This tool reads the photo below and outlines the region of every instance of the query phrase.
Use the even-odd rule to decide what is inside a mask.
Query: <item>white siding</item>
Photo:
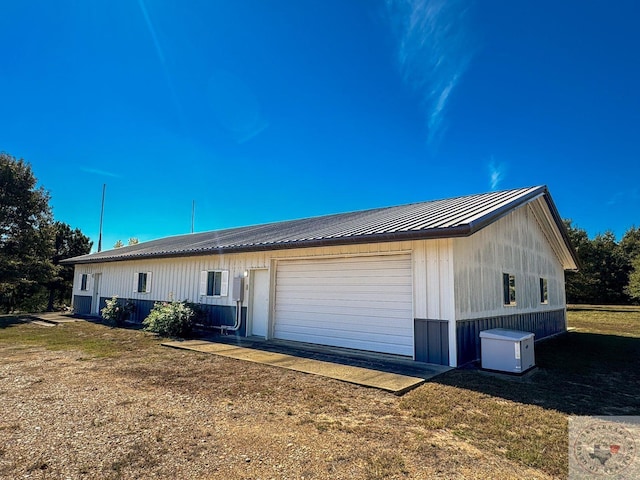
[[[530,206],[525,205],[485,228],[470,237],[454,239],[455,317],[459,320],[552,310],[565,307],[564,272],[561,262],[554,252],[542,228],[538,223]],[[516,306],[503,306],[503,289],[502,276],[503,272],[515,275],[516,289]],[[548,279],[549,304],[540,304],[539,281],[540,277]]]
[[[415,318],[450,321],[448,330],[450,366],[456,366],[457,350],[455,324],[454,276],[453,269],[453,242],[450,238],[415,242],[413,254],[414,282],[414,306]]]
[[[116,295],[120,297],[156,301],[174,299],[216,305],[235,305],[231,295],[224,297],[208,297],[201,295],[201,272],[211,270],[228,270],[230,279],[242,275],[247,270],[265,268],[270,270],[271,285],[275,285],[277,266],[280,261],[298,259],[321,259],[388,254],[410,254],[411,258],[413,311],[408,318],[425,318],[445,320],[454,320],[452,239],[446,239],[420,241],[392,242],[376,244],[351,245],[203,256],[112,262],[99,264],[77,265],[75,269],[74,295],[92,295],[92,283],[87,292],[79,291],[81,273],[102,273],[101,284],[101,297],[110,297]],[[153,284],[150,293],[136,293],[138,272],[151,272]],[[455,325],[450,321],[449,341],[450,358],[455,361]],[[271,287],[268,337],[273,330],[275,292]],[[245,302],[251,297],[245,294]]]
[[[207,297],[200,294],[200,276],[202,271],[217,270],[229,270],[229,279],[242,275],[246,270],[264,268],[270,269],[273,261],[280,259],[340,257],[353,255],[400,252],[411,252],[414,242],[393,242],[380,244],[353,245],[243,253],[157,259],[149,259],[81,265],[75,266],[74,295],[91,295],[91,289],[88,293],[80,291],[80,273],[102,273],[101,297],[109,297],[115,295],[119,297],[161,301],[171,299],[221,305],[235,305],[231,295],[224,297]],[[152,290],[148,293],[137,293],[137,275],[141,272],[151,272],[153,280]]]

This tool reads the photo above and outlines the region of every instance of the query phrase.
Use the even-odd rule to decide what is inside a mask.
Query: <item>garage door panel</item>
[[[356,339],[345,339],[342,330],[326,330],[328,331],[322,332],[325,338],[331,338],[333,343],[343,340],[350,342],[373,343],[392,345],[397,344],[409,339],[409,337],[401,335],[388,335],[369,333],[363,334]],[[311,338],[315,337],[320,333],[318,330],[311,328],[298,328],[293,333]]]
[[[380,295],[360,295],[352,299],[348,298],[339,298],[334,300],[329,298],[322,298],[319,293],[315,295],[303,296],[295,298],[289,298],[281,304],[282,307],[289,306],[301,305],[305,307],[316,306],[320,307],[327,306],[332,306],[349,307],[361,309],[365,309],[370,308],[375,310],[379,309],[390,310],[388,301],[397,304],[407,303],[411,301],[411,296],[403,295],[394,295],[380,299]],[[407,311],[411,313],[409,309],[397,309]]]
[[[278,317],[278,320],[282,320],[281,326],[287,323],[306,322],[321,325],[333,319],[341,323],[352,325],[364,331],[375,327],[382,326],[397,328],[404,328],[402,321],[406,319],[409,312],[402,310],[397,310],[386,313],[375,312],[370,314],[366,314],[356,310],[337,310],[327,308],[325,313],[310,313],[301,309],[289,312]]]
[[[343,258],[325,259],[296,260],[295,264],[289,264],[285,273],[289,275],[297,273],[307,274],[310,268],[316,271],[340,271],[373,270],[377,270],[378,266],[373,262],[377,262],[381,257],[377,256],[367,257],[374,260],[371,262],[366,262],[367,258],[363,257],[355,258],[351,260]],[[404,268],[410,264],[410,258],[394,259],[392,255],[385,259],[385,269]]]
[[[375,344],[380,352],[409,356],[413,355],[413,347],[406,342],[412,342],[412,337],[393,336],[385,335],[365,335],[352,339],[347,339],[341,331],[329,332],[322,337],[325,341],[324,345],[365,350],[371,350],[371,345]],[[309,329],[292,332],[289,336],[278,337],[284,340],[300,341],[310,343],[319,343],[315,340],[321,332]],[[306,338],[310,340],[303,340]]]
[[[409,265],[386,269],[382,272],[377,268],[346,270],[330,269],[332,270],[323,270],[319,269],[314,271],[318,276],[314,279],[333,278],[358,279],[371,276],[375,278],[375,276],[384,273],[385,276],[391,278],[406,278],[406,268],[411,267]],[[298,272],[285,272],[281,278],[282,280],[303,278],[307,280],[313,280],[313,278],[307,277],[308,271],[302,270]]]
[[[367,330],[363,330],[359,325],[352,323],[348,323],[336,318],[331,321],[327,321],[321,324],[306,322],[302,322],[292,319],[284,319],[280,326],[281,333],[302,329],[307,329],[316,330],[321,333],[324,331],[328,332],[332,330],[347,332],[361,332],[363,336],[368,335],[397,336],[404,337],[412,335],[413,329],[405,326],[400,326],[392,330],[386,325],[380,322],[369,326],[378,328],[371,328]]]
[[[303,324],[308,323],[314,325],[322,325],[328,322],[334,321],[346,325],[353,325],[353,328],[364,330],[375,327],[385,328],[391,327],[390,321],[406,319],[409,312],[402,310],[391,311],[388,315],[367,315],[355,310],[348,311],[342,310],[332,310],[327,309],[325,313],[321,313],[322,319],[318,320],[318,313],[298,309],[298,311],[292,310],[278,317],[278,323],[276,326],[288,323],[298,323]],[[402,328],[405,326],[400,322],[395,321],[393,325],[396,328]]]
[[[280,262],[277,269],[274,334],[276,338],[413,356],[412,284],[411,255],[378,256]]]
[[[289,292],[310,292],[321,291],[325,297],[329,294],[346,294],[350,292],[357,293],[374,293],[379,294],[408,293],[411,289],[411,282],[405,282],[395,281],[392,279],[385,279],[386,285],[380,285],[380,281],[374,283],[369,279],[363,279],[361,282],[355,281],[351,283],[336,281],[335,282],[329,281],[313,283],[301,283],[305,280],[289,283],[282,283],[276,286],[276,293]]]
[[[344,276],[313,278],[306,278],[302,277],[296,277],[278,278],[278,287],[293,287],[300,286],[302,281],[304,286],[328,287],[337,286],[364,286],[381,287],[381,279],[374,277],[350,277]],[[404,276],[384,276],[384,285],[395,286],[409,286],[411,283],[411,279]]]

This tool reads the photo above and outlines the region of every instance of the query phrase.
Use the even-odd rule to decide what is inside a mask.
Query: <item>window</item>
[[[543,304],[548,304],[548,282],[546,278],[540,278],[540,303]]]
[[[137,274],[137,293],[149,293],[151,290],[151,272],[142,272]]]
[[[82,274],[81,277],[81,283],[80,290],[83,291],[87,291],[88,289],[88,274]]]
[[[513,274],[503,273],[503,297],[505,306],[511,306],[516,305],[515,277]]]
[[[216,270],[214,271],[201,271],[200,291],[200,295],[205,296],[228,296],[228,284],[229,272],[226,270]]]

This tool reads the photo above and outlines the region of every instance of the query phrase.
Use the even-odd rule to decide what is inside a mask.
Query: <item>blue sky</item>
[[[55,218],[82,229],[97,244],[102,186],[106,182],[103,246],[111,247],[116,240],[137,237],[142,240],[190,232],[192,201],[196,203],[195,230],[202,231],[542,184],[548,185],[561,214],[592,235],[612,229],[619,238],[631,225],[640,225],[640,31],[637,27],[640,9],[635,1],[528,1],[288,0],[198,1],[116,0],[112,1],[24,1],[0,4],[0,150],[29,161],[41,184],[51,193]]]

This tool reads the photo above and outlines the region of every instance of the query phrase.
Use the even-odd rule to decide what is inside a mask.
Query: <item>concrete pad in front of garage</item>
[[[202,340],[185,340],[183,341],[171,341],[162,343],[163,346],[209,353],[231,358],[263,364],[326,377],[355,384],[379,389],[399,395],[404,393],[427,381],[425,380],[451,369],[448,367],[435,365],[431,368],[427,368],[420,376],[413,376],[344,364],[339,362],[329,362],[276,352],[224,343]]]
[[[33,323],[40,325],[46,323],[50,326],[54,326],[60,324],[76,322],[81,321],[81,319],[75,317],[71,314],[64,313],[60,312],[47,312],[43,313],[33,314],[26,315],[25,319],[29,319]]]

